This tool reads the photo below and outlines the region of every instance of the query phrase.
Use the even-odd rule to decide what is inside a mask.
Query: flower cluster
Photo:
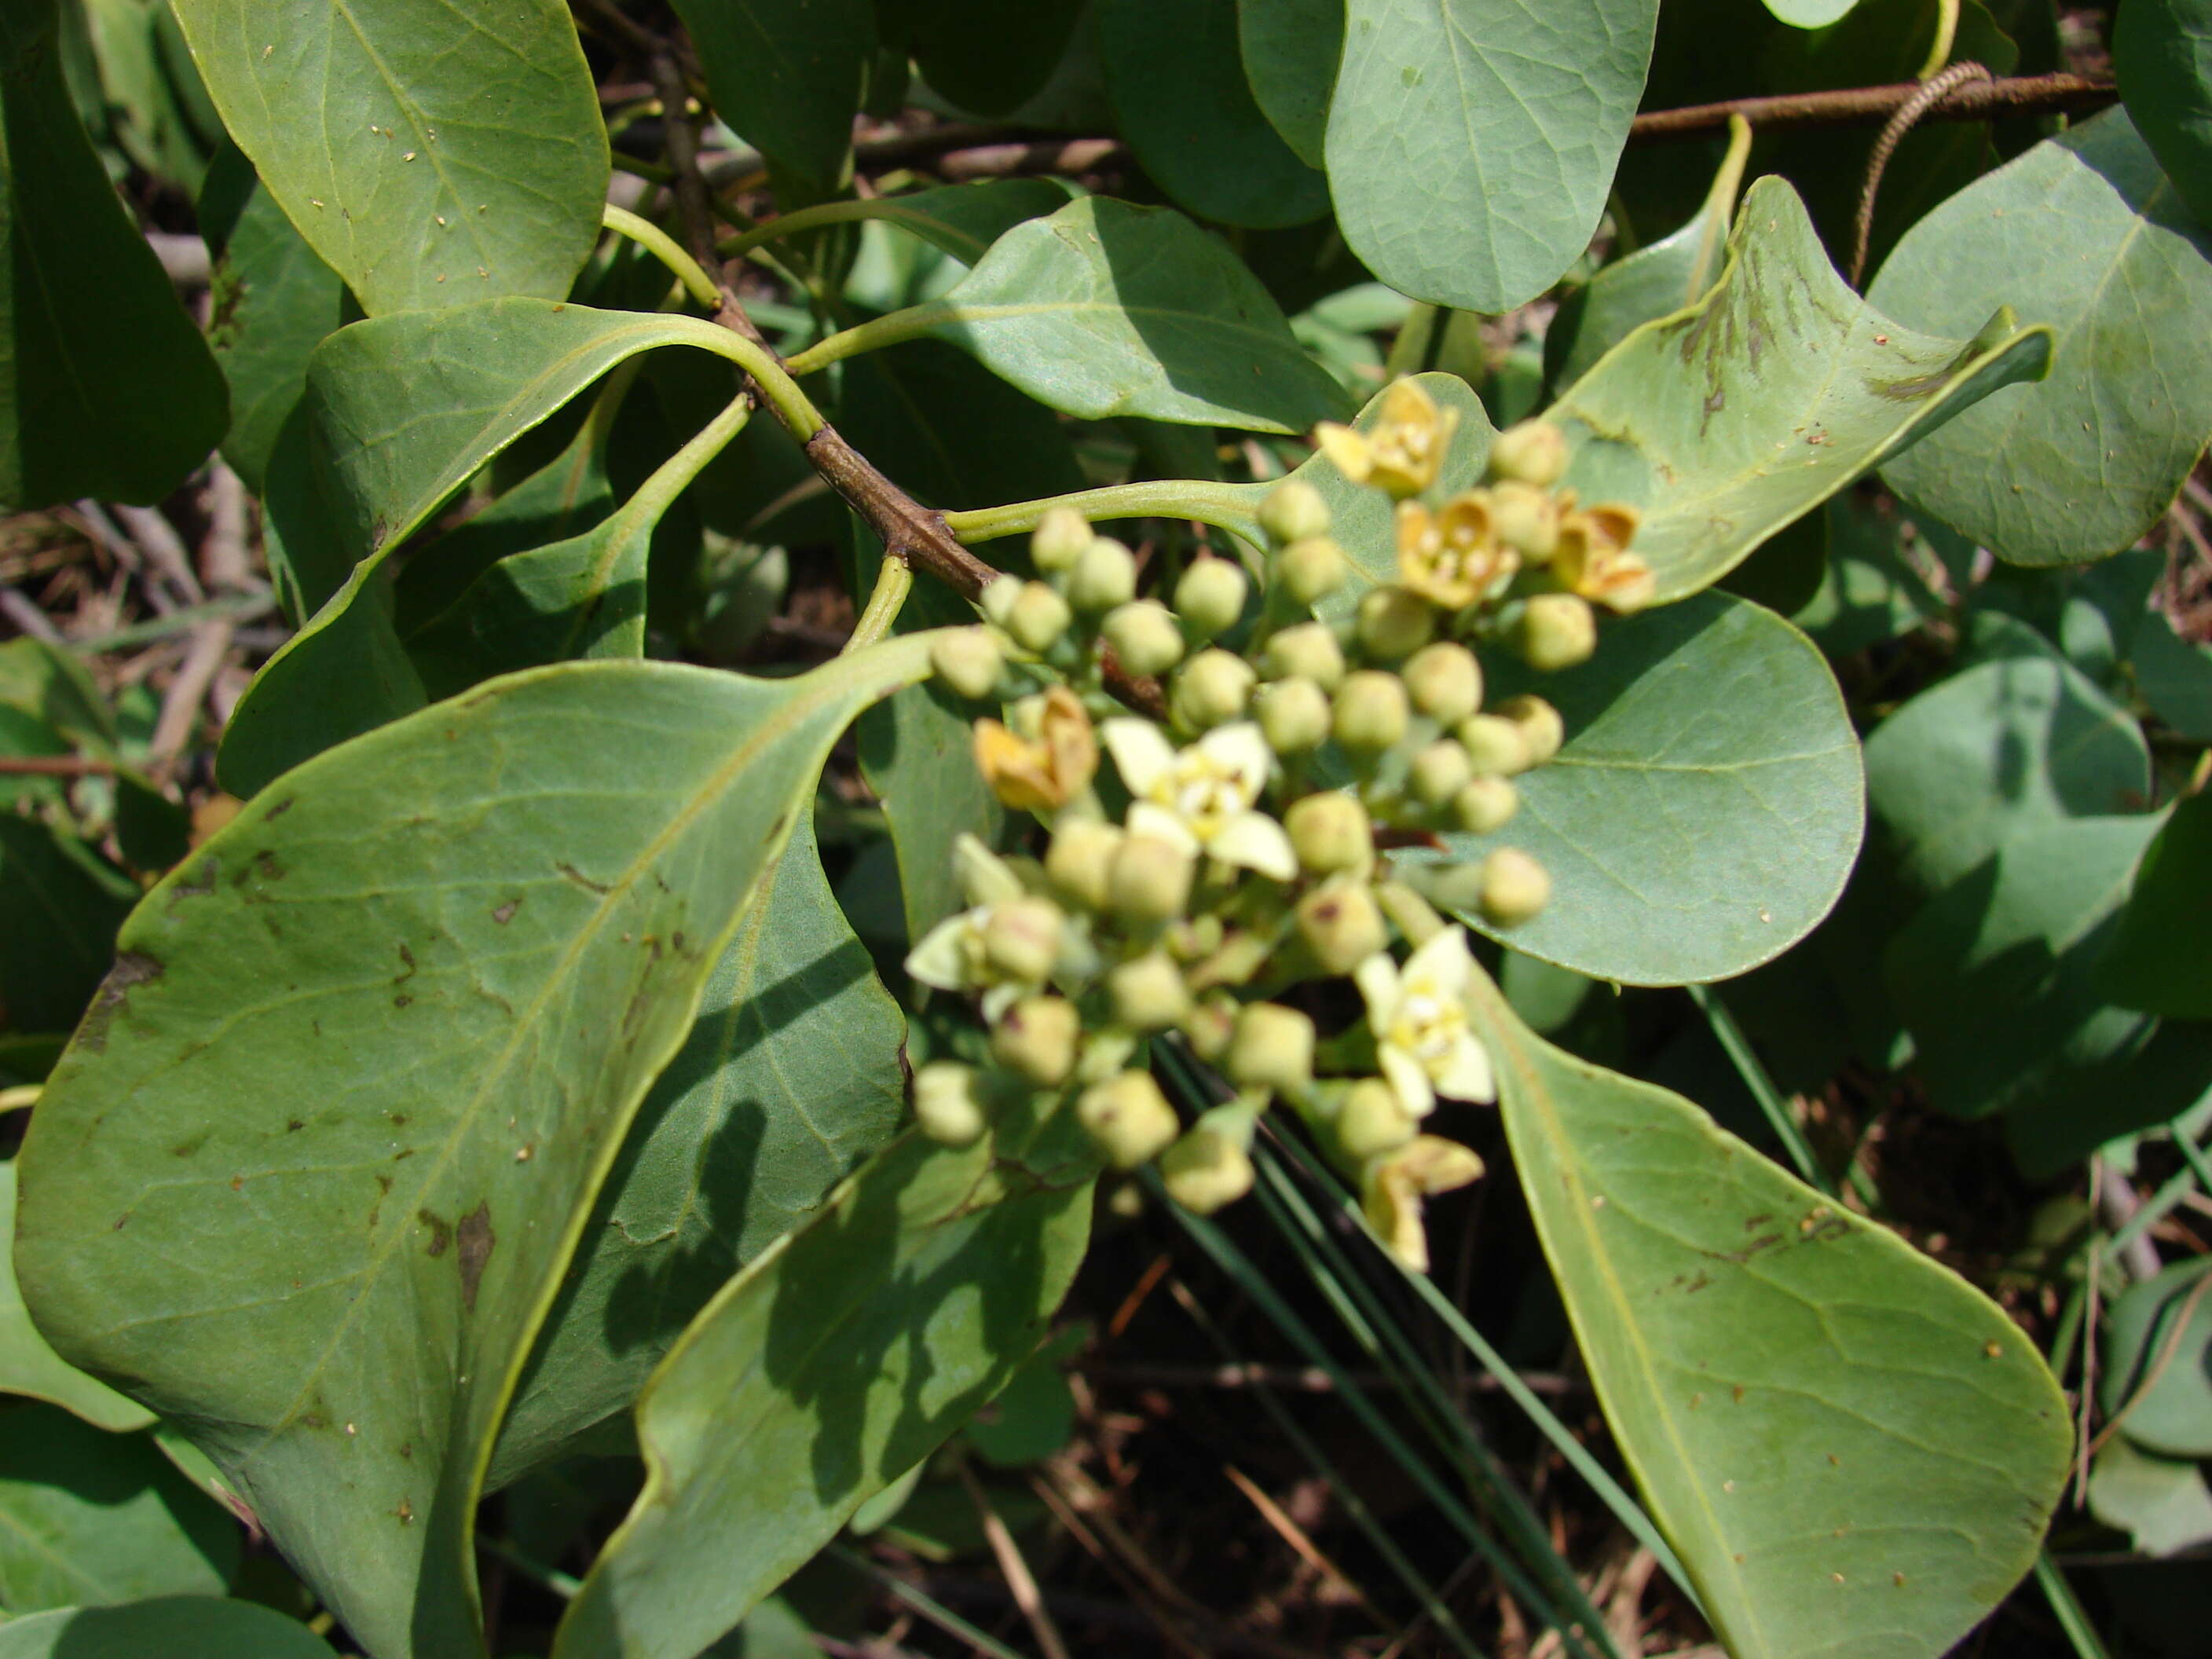
[[[988,1066],[936,1060],[916,1074],[915,1108],[923,1131],[948,1144],[971,1143],[1018,1093],[1062,1092],[1107,1162],[1127,1170],[1157,1160],[1170,1194],[1200,1212],[1231,1202],[1251,1187],[1250,1144],[1260,1115],[1279,1102],[1298,1115],[1334,1162],[1358,1182],[1370,1222],[1401,1261],[1425,1267],[1421,1200],[1480,1175],[1474,1153],[1421,1128],[1441,1100],[1494,1100],[1491,1060],[1470,1023],[1468,938],[1437,908],[1479,911],[1493,927],[1524,922],[1548,900],[1549,877],[1528,854],[1503,846],[1471,862],[1394,861],[1393,847],[1440,848],[1439,831],[1498,832],[1518,808],[1515,778],[1556,754],[1565,733],[1553,707],[1526,695],[1486,704],[1475,644],[1510,646],[1538,668],[1579,662],[1595,643],[1589,599],[1623,610],[1650,594],[1630,508],[1578,506],[1557,483],[1565,453],[1557,429],[1532,422],[1498,435],[1485,486],[1429,502],[1451,449],[1455,419],[1411,380],[1393,386],[1372,433],[1323,427],[1322,449],[1350,481],[1384,490],[1396,503],[1397,580],[1346,601],[1357,577],[1320,491],[1294,478],[1267,493],[1259,515],[1269,547],[1256,585],[1240,562],[1201,556],[1156,598],[1141,598],[1136,556],[1065,507],[1046,516],[1031,541],[1036,579],[1000,578],[981,598],[987,625],[940,635],[933,660],[955,691],[1002,708],[974,725],[975,761],[999,798],[1045,827],[1037,856],[1002,856],[967,838],[956,854],[969,907],[918,942],[906,964],[918,983],[977,998],[990,1036]],[[1186,1126],[1143,1063],[1146,1043],[1174,1041],[1224,1074],[1235,1093]],[[1107,694],[1107,665],[1164,680],[1166,723],[1129,714]]]

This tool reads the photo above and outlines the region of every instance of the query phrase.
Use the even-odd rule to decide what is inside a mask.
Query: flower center
[[[1389,1035],[1390,1043],[1413,1055],[1432,1077],[1440,1074],[1464,1038],[1468,1027],[1465,1012],[1457,1000],[1428,990],[1412,990],[1402,999],[1392,1021]]]
[[[1210,840],[1230,823],[1247,813],[1257,793],[1237,770],[1197,751],[1188,751],[1179,758],[1175,771],[1166,782],[1160,801],[1183,819],[1200,841]]]

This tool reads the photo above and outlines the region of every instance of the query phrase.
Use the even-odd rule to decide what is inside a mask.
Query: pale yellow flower
[[[1411,1271],[1425,1273],[1431,1263],[1421,1217],[1424,1198],[1472,1183],[1484,1173],[1482,1160],[1469,1148],[1438,1137],[1420,1135],[1394,1151],[1370,1160],[1363,1177],[1363,1207],[1367,1218],[1392,1255]]]
[[[1216,859],[1287,883],[1297,874],[1297,858],[1282,825],[1255,809],[1267,779],[1272,756],[1260,726],[1246,720],[1215,727],[1188,748],[1177,751],[1153,723],[1132,718],[1105,720],[1100,732],[1133,799],[1125,823],[1131,836],[1153,838],[1193,854],[1202,851]]]
[[[1495,1099],[1495,1085],[1488,1054],[1469,1026],[1464,996],[1474,969],[1463,928],[1454,927],[1441,931],[1415,950],[1401,969],[1386,951],[1371,956],[1354,971],[1376,1044],[1379,1067],[1410,1113],[1422,1117],[1433,1109],[1437,1097],[1484,1103]]]
[[[1479,601],[1501,580],[1511,575],[1519,565],[1519,554],[1502,544],[1494,534],[1487,492],[1478,489],[1455,495],[1434,514],[1417,501],[1401,501],[1395,516],[1400,585],[1448,611],[1459,611]]]
[[[1400,379],[1385,391],[1381,417],[1370,434],[1331,422],[1318,425],[1315,435],[1321,450],[1354,483],[1372,483],[1400,500],[1419,494],[1433,485],[1458,423],[1459,410],[1440,407],[1417,380]]]

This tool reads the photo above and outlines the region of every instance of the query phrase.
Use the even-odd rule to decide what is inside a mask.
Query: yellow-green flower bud
[[[1054,831],[1045,860],[1046,874],[1054,889],[1070,902],[1093,911],[1104,909],[1109,900],[1111,866],[1125,833],[1119,827],[1092,819],[1073,819],[1062,822]]]
[[[1231,1079],[1242,1087],[1291,1093],[1303,1089],[1311,1081],[1315,1032],[1311,1020],[1302,1012],[1277,1004],[1262,1002],[1247,1006],[1238,1015],[1224,1067]]]
[[[1340,546],[1332,537],[1315,536],[1291,544],[1276,555],[1276,568],[1284,587],[1300,604],[1310,605],[1338,589],[1347,577],[1350,565]]]
[[[1108,537],[1095,538],[1077,560],[1069,575],[1066,590],[1069,601],[1079,611],[1094,614],[1112,610],[1133,599],[1137,574],[1134,557],[1123,544]]]
[[[1326,690],[1333,690],[1340,681],[1345,669],[1343,653],[1334,632],[1324,623],[1309,622],[1280,629],[1269,639],[1264,653],[1265,676],[1272,680],[1301,677],[1310,679]]]
[[[1172,615],[1156,600],[1142,600],[1118,605],[1106,617],[1101,632],[1126,671],[1136,676],[1150,676],[1164,673],[1181,660],[1185,648],[1182,635]]]
[[[1218,1128],[1200,1124],[1182,1135],[1159,1157],[1160,1173],[1168,1193],[1182,1207],[1196,1214],[1209,1215],[1246,1195],[1254,1185],[1255,1171],[1247,1148]]]
[[[1498,830],[1515,816],[1519,804],[1518,791],[1502,776],[1487,775],[1471,779],[1451,799],[1452,812],[1459,827],[1470,833],[1482,835]]]
[[[1007,979],[1039,984],[1050,974],[1061,947],[1063,921],[1060,912],[1047,899],[1025,896],[994,905],[981,936],[985,958]]]
[[[1194,963],[1210,957],[1221,949],[1226,938],[1226,927],[1218,915],[1206,914],[1196,917],[1178,919],[1164,930],[1163,940],[1168,951],[1179,962]]]
[[[1530,763],[1526,735],[1516,722],[1493,714],[1478,714],[1460,723],[1455,734],[1468,756],[1473,773],[1478,776],[1511,776],[1527,769]]]
[[[1509,479],[1546,489],[1556,484],[1566,468],[1567,451],[1565,437],[1557,427],[1540,420],[1527,420],[1505,428],[1494,438],[1488,461],[1491,477],[1503,480]]]
[[[1040,995],[1022,999],[1006,1012],[991,1033],[994,1058],[1040,1087],[1053,1087],[1065,1081],[1074,1070],[1080,1034],[1079,1017],[1073,1003],[1057,996]]]
[[[1441,739],[1423,748],[1413,757],[1407,781],[1414,796],[1431,808],[1440,808],[1451,802],[1474,775],[1466,750],[1455,740]]]
[[[1226,559],[1206,556],[1191,562],[1175,589],[1174,609],[1199,636],[1210,639],[1232,628],[1242,615],[1249,585],[1242,568]]]
[[[933,670],[956,694],[973,701],[986,698],[996,686],[1004,665],[1003,654],[993,636],[981,626],[947,630],[939,634],[932,640],[930,655]]]
[[[1426,646],[1412,655],[1401,671],[1413,709],[1449,726],[1474,713],[1480,705],[1483,685],[1480,670],[1474,654],[1464,647],[1449,641],[1441,641]]]
[[[1227,1052],[1235,1032],[1238,1012],[1237,1002],[1224,993],[1218,993],[1195,1004],[1180,1027],[1197,1057],[1209,1065],[1218,1065]]]
[[[1588,660],[1596,647],[1595,617],[1588,602],[1575,594],[1547,593],[1532,596],[1525,604],[1517,643],[1523,659],[1540,672],[1559,672]]]
[[[938,1060],[923,1066],[915,1074],[913,1088],[916,1125],[929,1139],[950,1146],[966,1146],[980,1138],[988,1126],[988,1114],[977,1085],[978,1079],[973,1068],[956,1062]]]
[[[1489,507],[1492,532],[1501,544],[1517,551],[1528,564],[1545,564],[1553,557],[1559,545],[1560,514],[1555,498],[1547,490],[1523,482],[1506,478],[1491,487]]]
[[[1147,1073],[1132,1070],[1092,1086],[1078,1097],[1076,1116],[1103,1158],[1115,1168],[1131,1170],[1149,1162],[1174,1142],[1181,1130],[1180,1120],[1152,1078]]]
[[[1131,926],[1157,925],[1181,917],[1188,900],[1194,869],[1194,857],[1182,848],[1148,836],[1128,836],[1123,841],[1113,859],[1109,878],[1109,904],[1117,915]]]
[[[1335,695],[1333,708],[1333,733],[1339,744],[1353,753],[1375,754],[1389,750],[1404,738],[1409,717],[1407,700],[1402,682],[1395,675],[1372,669],[1350,673]]]
[[[1563,718],[1553,706],[1537,696],[1521,695],[1500,702],[1492,712],[1517,726],[1523,738],[1530,766],[1541,765],[1554,757],[1563,745],[1565,735]]]
[[[1390,1085],[1377,1077],[1357,1080],[1346,1092],[1334,1122],[1334,1139],[1345,1159],[1357,1164],[1412,1141],[1417,1131],[1417,1121],[1404,1108]]]
[[[1273,543],[1283,545],[1327,534],[1331,526],[1331,513],[1319,490],[1302,479],[1290,477],[1279,483],[1263,497],[1257,514],[1261,528]]]
[[[1373,589],[1360,600],[1357,614],[1357,635],[1360,646],[1372,659],[1386,662],[1398,662],[1419,650],[1434,636],[1437,613],[1429,603],[1404,588],[1387,586]]]
[[[1363,962],[1387,946],[1389,932],[1370,890],[1362,882],[1340,881],[1323,884],[1305,895],[1297,906],[1296,919],[1302,939],[1318,966],[1329,975],[1349,975]]]
[[[1007,626],[1013,607],[1027,584],[1016,576],[1000,574],[985,586],[977,600],[978,607],[988,621],[1002,628]]]
[[[1031,652],[1043,653],[1065,635],[1073,619],[1069,603],[1056,591],[1042,582],[1024,582],[1006,614],[1004,625],[1017,644]]]
[[[1115,966],[1107,975],[1107,988],[1117,1023],[1143,1032],[1164,1030],[1177,1024],[1189,1011],[1190,999],[1182,969],[1166,953],[1156,951]]]
[[[1270,747],[1279,757],[1308,753],[1325,742],[1330,734],[1331,710],[1328,695],[1310,679],[1297,678],[1279,680],[1261,688],[1257,696],[1257,720]]]
[[[1079,511],[1066,506],[1051,508],[1039,522],[1031,538],[1031,557],[1037,570],[1055,574],[1070,571],[1093,541],[1095,532]]]
[[[1171,716],[1180,726],[1202,732],[1241,719],[1246,712],[1255,677],[1250,665],[1225,649],[1210,648],[1197,654],[1177,672],[1170,701]]]
[[[1489,854],[1481,865],[1480,903],[1485,915],[1494,925],[1508,928],[1526,921],[1541,910],[1550,897],[1551,884],[1547,872],[1533,857],[1513,848],[1500,848]]]
[[[1346,793],[1328,792],[1305,796],[1291,805],[1284,817],[1285,827],[1303,869],[1317,875],[1366,870],[1373,860],[1371,829],[1367,812],[1358,799]]]

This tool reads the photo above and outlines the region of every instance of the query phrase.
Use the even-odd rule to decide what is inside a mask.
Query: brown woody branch
[[[111,775],[116,769],[111,762],[75,756],[32,756],[28,757],[0,757],[0,776],[19,775],[73,778]]]
[[[1702,137],[1725,129],[1731,116],[1741,115],[1756,129],[1771,130],[1814,125],[1878,125],[1924,90],[1924,82],[1917,82],[1750,98],[1640,113],[1632,120],[1630,138],[1637,142]],[[1988,80],[1956,87],[1919,116],[1920,120],[1971,120],[2095,109],[2116,101],[2118,94],[2111,81],[2062,73]]]

